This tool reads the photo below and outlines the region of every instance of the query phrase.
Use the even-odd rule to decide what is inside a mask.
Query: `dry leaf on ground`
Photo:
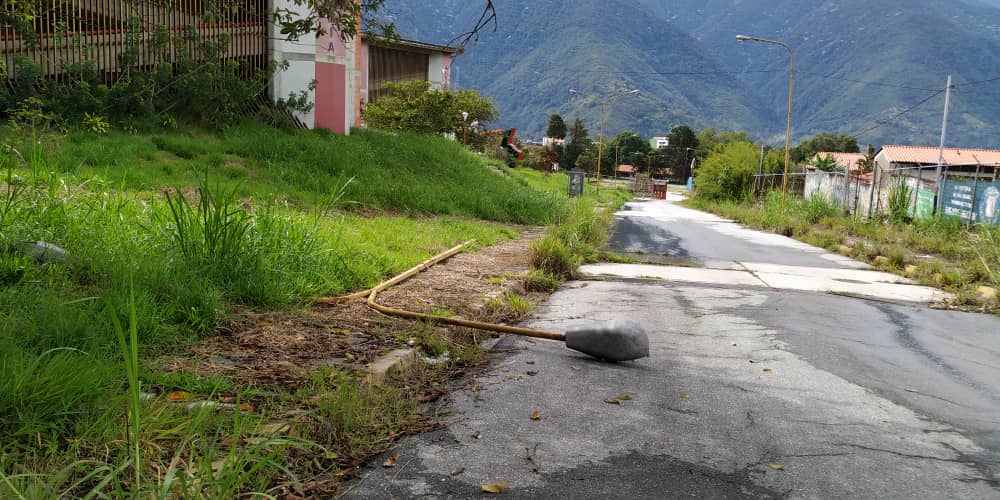
[[[183,391],[172,391],[167,394],[167,399],[170,401],[189,401],[194,398],[193,394]]]
[[[540,420],[540,416],[538,411],[536,410],[531,414],[530,419],[534,421]]]
[[[505,481],[496,483],[488,484],[482,484],[482,491],[489,493],[499,494],[503,491],[508,487],[508,483]]]
[[[680,393],[679,397],[683,399],[687,399],[689,396],[689,394],[687,393]]]
[[[772,469],[778,471],[784,470],[784,468],[785,468],[783,464],[779,464],[774,463],[767,465]]]
[[[611,404],[620,405],[620,401],[617,399],[612,398],[612,399],[605,400],[605,403]]]
[[[390,467],[394,467],[397,465],[399,457],[399,452],[396,452],[393,456],[387,459],[383,464],[383,466],[388,468]]]

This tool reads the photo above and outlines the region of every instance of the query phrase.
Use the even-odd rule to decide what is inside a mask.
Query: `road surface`
[[[345,486],[346,498],[479,498],[484,484],[507,483],[503,498],[1000,498],[1000,317],[934,310],[923,303],[941,299],[941,293],[866,269],[864,265],[779,236],[750,231],[728,221],[662,201],[632,202],[618,215],[611,243],[621,250],[669,257],[674,266],[600,265],[583,268],[595,278],[568,283],[537,310],[528,325],[556,330],[594,320],[631,319],[644,324],[651,336],[651,358],[628,363],[604,364],[569,350],[557,342],[507,337],[493,349],[493,368],[456,393],[439,410],[449,415],[448,427],[401,442],[397,468],[382,468],[378,459],[361,479]]]

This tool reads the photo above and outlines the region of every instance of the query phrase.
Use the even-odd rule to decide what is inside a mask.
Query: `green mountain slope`
[[[636,88],[641,93],[618,100],[608,109],[606,129],[607,136],[629,128],[646,135],[667,133],[675,124],[686,123],[696,127],[744,128],[773,134],[776,120],[772,112],[759,104],[759,99],[732,77],[706,80],[691,74],[728,74],[727,69],[695,40],[634,2],[625,0],[553,0],[542,2],[511,0],[497,3],[499,19],[497,31],[488,30],[458,58],[453,74],[458,86],[469,86],[495,99],[502,113],[498,126],[517,127],[525,137],[541,137],[549,114],[558,112],[569,118],[582,117],[594,136],[599,125],[598,97]],[[481,12],[482,2],[420,2],[413,0],[394,0],[387,9],[404,35],[444,44],[472,24]],[[576,97],[569,93],[570,88],[581,91]]]
[[[964,146],[994,146],[1000,130],[999,84],[961,87],[962,83],[988,79],[1000,73],[994,62],[1000,50],[1000,10],[971,0],[883,0],[877,3],[858,0],[820,1],[780,0],[643,0],[657,15],[687,29],[773,109],[784,108],[787,91],[787,53],[779,47],[751,43],[739,44],[734,37],[740,33],[782,40],[795,48],[798,72],[794,121],[797,137],[826,130],[859,134],[859,142],[892,142],[934,144],[939,140],[943,94],[894,119],[895,115],[905,111],[945,86],[947,75],[952,73],[958,86],[953,96],[949,144]]]

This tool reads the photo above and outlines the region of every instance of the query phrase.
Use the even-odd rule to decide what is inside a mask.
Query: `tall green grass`
[[[33,147],[24,156],[0,154],[0,347],[0,491],[0,497],[154,496],[159,497],[209,496],[228,498],[297,480],[287,465],[289,450],[316,446],[307,441],[271,438],[236,447],[219,443],[240,440],[264,423],[262,416],[216,414],[211,410],[193,412],[139,397],[140,386],[170,389],[184,383],[211,392],[222,386],[239,393],[233,384],[163,373],[148,365],[149,358],[181,350],[187,342],[215,333],[218,323],[235,305],[267,310],[292,307],[305,297],[337,294],[370,286],[460,241],[476,239],[485,245],[518,234],[510,228],[463,217],[477,212],[507,221],[551,216],[546,207],[561,207],[541,192],[524,189],[508,179],[500,182],[499,194],[463,194],[450,201],[448,193],[476,185],[475,173],[459,187],[450,180],[413,181],[410,173],[398,172],[397,190],[410,182],[439,198],[412,211],[421,214],[440,209],[451,215],[440,217],[366,216],[343,208],[352,193],[372,192],[375,200],[390,193],[348,182],[348,172],[324,172],[316,165],[286,161],[283,168],[302,170],[299,180],[274,182],[282,173],[254,169],[253,162],[228,152],[225,137],[210,134],[202,143],[197,133],[156,139],[118,135],[82,143],[73,132],[62,148]],[[42,240],[64,247],[71,256],[66,263],[40,263],[11,249],[11,242]],[[414,152],[416,163],[426,169],[452,146],[438,146],[444,153]],[[305,135],[336,157],[335,138],[321,134]],[[368,182],[379,182],[394,166],[384,166],[379,175],[364,174]],[[102,170],[85,162],[106,162]],[[484,180],[497,175],[483,168]],[[319,173],[308,181],[310,168]],[[362,150],[357,140],[348,147]],[[73,150],[82,154],[74,164]]]
[[[222,184],[235,188],[239,197],[276,196],[308,204],[320,204],[333,188],[355,178],[343,195],[357,207],[400,211],[410,215],[445,214],[506,222],[545,224],[561,213],[559,201],[536,189],[529,189],[486,166],[485,161],[448,139],[424,135],[355,129],[350,136],[337,136],[324,131],[276,130],[258,122],[246,122],[219,132],[185,127],[171,134],[153,133],[130,135],[117,131],[101,137],[74,131],[56,149],[53,164],[56,170],[82,178],[102,178],[130,190],[197,185],[197,172],[209,171]]]

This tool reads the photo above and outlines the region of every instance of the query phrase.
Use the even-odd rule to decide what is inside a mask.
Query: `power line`
[[[971,86],[1000,81],[1000,77],[995,77],[977,81],[954,85],[953,88],[958,88],[962,87]]]
[[[878,121],[873,125],[865,129],[863,129],[851,134],[856,137],[860,135],[879,128],[888,124],[905,114],[910,112],[929,101],[935,97],[945,92],[946,89],[941,89],[921,100],[921,101],[916,104],[908,108],[885,120]]]
[[[800,71],[796,73],[808,76],[824,78],[855,83],[868,85],[889,87],[913,90],[933,91],[937,90],[933,88],[917,87],[890,83],[871,81],[858,80],[854,79],[839,77],[832,75],[825,75],[817,73],[813,73],[804,71]]]

